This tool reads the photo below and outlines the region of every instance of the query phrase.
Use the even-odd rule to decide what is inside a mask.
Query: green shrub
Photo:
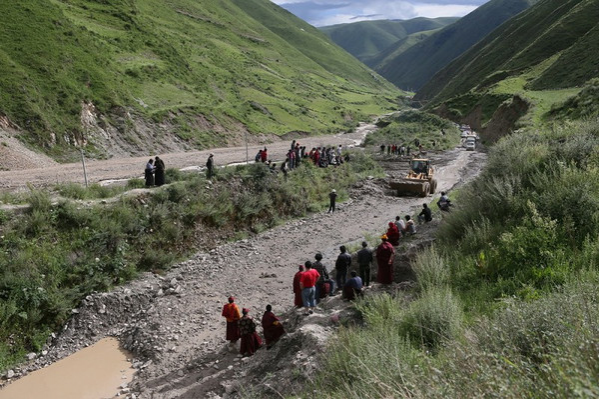
[[[29,213],[37,211],[44,213],[51,211],[52,203],[51,198],[49,193],[41,190],[33,190],[27,195],[26,200],[30,206]]]
[[[443,257],[439,255],[435,247],[431,246],[423,250],[418,256],[413,266],[414,271],[416,275],[418,284],[421,290],[425,291],[437,288],[441,288],[449,284],[450,274],[449,266]]]
[[[145,180],[141,179],[130,179],[127,181],[126,188],[127,189],[132,189],[145,188]]]
[[[86,188],[80,184],[76,183],[68,182],[70,183],[66,183],[60,184],[57,188],[58,193],[63,197],[67,198],[78,199],[80,200],[88,198],[88,196]]]
[[[453,294],[449,288],[438,288],[429,290],[423,292],[422,296],[412,303],[411,303],[406,312],[398,327],[401,335],[407,336],[413,342],[426,348],[436,349],[443,343],[457,337],[461,329],[463,317],[461,306],[459,301]]]

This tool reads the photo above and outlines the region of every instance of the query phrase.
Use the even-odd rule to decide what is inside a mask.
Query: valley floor
[[[145,274],[139,279],[110,293],[94,294],[85,299],[47,355],[36,360],[28,370],[42,367],[108,335],[114,335],[137,356],[133,363],[137,370],[133,386],[138,398],[160,398],[195,397],[200,380],[190,381],[187,377],[201,358],[214,357],[225,345],[224,335],[225,323],[220,311],[228,295],[234,295],[240,307],[249,307],[258,322],[266,304],[272,304],[275,314],[281,314],[293,307],[292,279],[299,265],[312,258],[319,251],[324,254],[324,262],[329,270],[333,268],[339,245],[359,242],[366,236],[377,236],[385,230],[387,223],[398,215],[418,213],[423,202],[430,202],[432,198],[399,198],[386,195],[384,181],[372,179],[359,184],[351,191],[351,200],[338,206],[338,211],[332,214],[318,213],[299,220],[292,221],[249,239],[222,245],[210,251],[197,253],[190,259],[175,266],[165,275]],[[449,190],[474,178],[483,166],[487,155],[458,148],[444,153],[430,154],[437,166],[438,191]],[[140,175],[134,171],[143,168],[143,158],[97,162],[91,165],[93,179],[123,178]],[[374,125],[364,125],[358,132],[333,138],[314,138],[299,141],[308,147],[336,143],[353,144],[363,138]],[[208,152],[163,155],[168,167],[188,167],[204,164]],[[245,160],[245,148],[212,150],[219,164],[239,162]],[[289,142],[268,145],[276,159],[281,159]],[[4,172],[3,187],[15,188],[19,179]],[[30,170],[30,177],[37,176],[39,182],[50,182],[53,173],[46,170],[41,176]],[[64,177],[74,179],[77,173],[75,165],[64,165]],[[383,165],[393,174],[393,164],[390,160]],[[231,365],[236,354],[230,354]],[[214,386],[221,387],[217,379]]]

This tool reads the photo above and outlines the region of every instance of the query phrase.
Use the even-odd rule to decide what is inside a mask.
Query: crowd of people
[[[419,154],[425,154],[425,148],[418,138],[413,143],[414,147],[412,148],[410,144],[403,143],[399,145],[395,144],[387,144],[389,145],[381,144],[380,147],[380,153],[382,154],[403,156],[418,155],[413,153],[413,148],[417,149]],[[437,140],[431,140],[430,144],[433,149],[436,148]]]
[[[352,270],[352,256],[344,245],[340,246],[334,267],[334,280],[323,262],[323,255],[319,252],[314,255],[314,262],[308,261],[298,267],[293,279],[294,307],[306,309],[305,315],[313,314],[320,301],[327,297],[341,294],[343,299],[351,301],[363,295],[364,289],[370,287],[372,282],[372,267],[376,261],[377,268],[376,281],[382,285],[391,285],[394,281],[394,265],[395,249],[403,237],[416,234],[416,225],[410,215],[405,215],[403,219],[397,215],[395,221],[389,222],[387,232],[380,237],[381,243],[374,249],[370,248],[365,240],[356,255],[357,263],[357,270]],[[245,356],[251,355],[262,346],[262,341],[256,330],[256,324],[249,315],[249,309],[243,309],[241,313],[234,302],[234,297],[229,297],[229,303],[224,306],[222,314],[227,320],[226,338],[233,349],[237,340],[241,339],[240,353]],[[279,319],[272,312],[272,306],[268,304],[262,319],[262,326],[267,348],[271,347],[286,332]],[[418,216],[419,223],[425,223],[432,221],[432,213],[427,204],[423,204],[422,209]],[[436,205],[442,210],[449,206],[450,201],[445,191]]]
[[[312,314],[318,303],[324,298],[341,294],[344,299],[353,300],[362,295],[365,287],[370,287],[372,280],[372,266],[376,260],[377,268],[376,281],[383,285],[392,284],[394,279],[393,263],[395,254],[395,248],[404,236],[416,234],[416,225],[410,215],[405,215],[404,220],[399,216],[389,223],[387,232],[381,236],[381,242],[376,249],[369,248],[367,242],[362,242],[362,248],[357,253],[358,270],[352,270],[352,257],[345,246],[340,246],[334,269],[336,278],[332,278],[322,261],[323,257],[321,253],[314,254],[315,262],[307,261],[299,267],[293,279],[294,305],[298,308],[306,308],[306,315]],[[263,346],[263,341],[256,329],[257,325],[247,307],[240,310],[235,302],[235,298],[231,296],[223,307],[222,315],[226,320],[226,338],[232,351],[237,349],[237,342],[241,341],[239,352],[244,356],[250,356]],[[296,168],[303,160],[309,160],[319,167],[338,165],[349,160],[349,156],[342,157],[342,145],[336,148],[316,147],[307,153],[305,148],[294,140],[281,167],[286,174],[288,170]],[[269,303],[266,308],[261,321],[264,338],[267,349],[276,343],[285,333],[285,329]],[[146,163],[145,174],[146,187],[164,185],[165,163],[157,156]],[[267,147],[258,151],[255,161],[267,164],[274,172],[276,166],[268,157]],[[410,155],[410,146],[387,146],[388,154]],[[419,223],[432,221],[432,213],[427,204],[423,204],[423,208],[418,217]],[[211,153],[206,162],[206,172],[208,180],[214,176],[214,154]],[[451,203],[444,191],[436,205],[442,210],[447,212]],[[337,194],[334,189],[329,194],[330,204],[328,212],[334,212]],[[384,152],[385,146],[381,144],[381,151]]]

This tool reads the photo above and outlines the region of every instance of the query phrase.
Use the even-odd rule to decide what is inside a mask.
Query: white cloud
[[[463,16],[475,10],[478,6],[460,5],[444,5],[424,4],[422,5],[415,5],[414,10],[418,16],[424,16],[432,18],[443,17],[448,17]]]
[[[489,0],[270,0],[287,9],[299,17],[316,26],[320,26],[377,19],[407,19],[418,17],[464,16]]]

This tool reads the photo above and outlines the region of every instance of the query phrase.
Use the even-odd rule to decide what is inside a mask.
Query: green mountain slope
[[[480,90],[511,77],[518,76],[532,67],[538,67],[536,73],[527,76],[528,88],[535,89],[552,89],[576,86],[598,74],[596,66],[597,53],[591,50],[597,47],[599,8],[594,0],[545,0],[509,21],[442,70],[417,93],[417,99],[438,102],[466,92],[476,87]]]
[[[433,75],[504,22],[510,18],[526,9],[537,0],[491,0],[453,24],[446,27],[389,61],[379,67],[375,68],[379,73],[402,89],[419,90]]]
[[[516,129],[542,125],[548,121],[579,119],[598,115],[599,93],[597,89],[598,66],[599,18],[599,9],[595,0],[544,0],[504,24],[437,74],[415,95],[415,100],[425,104],[427,108],[455,121],[468,123],[482,132],[483,139],[494,140]]]
[[[440,30],[440,29],[431,30],[413,33],[396,42],[384,50],[378,53],[374,56],[363,60],[364,63],[376,69],[380,69],[385,68],[388,64],[392,62],[404,52],[426,39]]]
[[[337,44],[355,57],[371,66],[373,65],[369,60],[380,52],[397,42],[415,33],[437,29],[450,24],[458,20],[459,18],[448,17],[431,19],[420,17],[408,20],[386,20],[364,21],[353,23],[328,26],[319,28],[326,34]]]
[[[392,107],[399,91],[334,44],[321,32],[267,0],[203,0],[174,0],[166,2],[159,0],[42,0],[30,3],[14,2],[4,6],[0,31],[0,113],[25,132],[27,140],[36,145],[51,148],[53,154],[65,154],[76,140],[85,139],[99,155],[103,155],[102,136],[117,136],[130,153],[148,151],[147,137],[140,131],[154,131],[155,145],[164,134],[196,148],[227,144],[235,141],[235,135],[246,129],[255,134],[281,134],[296,130],[324,133],[340,130],[347,121],[382,112]],[[91,111],[91,122],[82,124],[82,110]]]

